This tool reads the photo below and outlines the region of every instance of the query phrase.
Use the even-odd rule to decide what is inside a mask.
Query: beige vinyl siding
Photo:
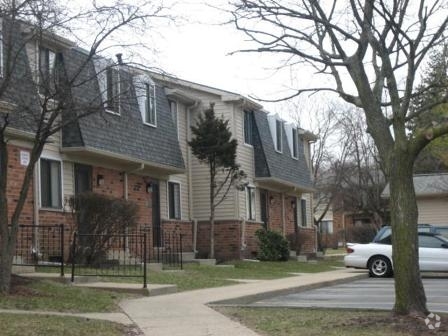
[[[167,185],[167,181],[163,180],[159,180],[159,189],[160,205],[160,209],[161,219],[165,219],[169,218],[168,209],[168,204]]]
[[[418,219],[418,223],[430,224],[439,225],[448,225],[448,197],[443,197],[441,198],[430,198],[418,199],[417,202],[419,214]]]
[[[209,184],[209,175],[208,168],[205,164],[201,164],[192,154],[191,166],[192,172],[193,198],[193,208],[194,214],[192,217],[199,220],[207,220],[210,215],[210,202],[209,195],[210,191]],[[188,92],[192,96],[201,101],[201,106],[193,111],[191,121],[194,124],[202,111],[208,108],[211,102],[215,103],[215,115],[232,121],[232,104],[227,104],[221,101],[221,97],[194,90],[189,91],[188,89],[183,88],[183,90]],[[216,219],[236,219],[235,206],[236,191],[230,191],[226,198],[218,207],[215,215]]]

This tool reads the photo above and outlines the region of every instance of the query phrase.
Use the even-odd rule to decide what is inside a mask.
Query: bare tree
[[[448,23],[448,8],[444,0],[391,0],[337,1],[304,0],[293,2],[282,2],[274,0],[242,0],[234,2],[233,19],[236,28],[244,32],[256,45],[243,51],[276,53],[289,56],[289,65],[308,64],[315,68],[318,74],[332,76],[335,84],[318,86],[313,88],[300,88],[290,96],[297,96],[305,92],[327,91],[332,92],[365,113],[367,132],[373,137],[383,167],[391,189],[390,206],[392,227],[393,257],[395,280],[395,313],[405,315],[411,314],[424,315],[428,312],[425,295],[418,266],[417,209],[413,179],[413,163],[419,152],[432,140],[448,133],[448,125],[446,121],[411,130],[407,126],[416,117],[427,112],[432,107],[448,101],[446,93],[428,105],[415,110],[410,110],[411,99],[430,89],[426,86],[415,88],[416,75],[433,47],[443,42]]]
[[[127,45],[119,42],[119,33],[125,31],[129,34],[137,30],[141,33],[155,24],[158,19],[165,20],[169,18],[163,6],[155,1],[114,1],[112,5],[101,5],[94,1],[87,5],[55,1],[31,0],[3,1],[0,5],[0,15],[2,19],[3,65],[3,75],[0,84],[0,268],[0,293],[8,293],[10,285],[13,255],[15,250],[19,221],[33,176],[35,166],[46,144],[51,141],[51,137],[66,126],[80,119],[104,109],[103,103],[108,104],[116,97],[107,97],[107,102],[100,98],[92,99],[73,94],[96,79],[97,74],[93,68],[92,62],[100,50],[105,51]],[[32,145],[28,164],[22,181],[14,181],[20,183],[20,193],[17,200],[12,207],[8,207],[7,196],[8,181],[12,178],[8,174],[8,142],[15,129],[24,130]],[[30,45],[32,52],[39,52],[36,68],[31,68],[28,59]],[[60,48],[59,54],[35,46],[56,45]],[[122,67],[124,62],[109,63],[108,67]],[[71,41],[83,41],[81,49]],[[70,59],[70,64],[63,63],[65,58]]]

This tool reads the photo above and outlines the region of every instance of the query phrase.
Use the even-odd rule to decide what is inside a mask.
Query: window
[[[149,83],[145,83],[145,123],[155,126],[156,124],[156,114],[155,95],[155,85]]]
[[[244,141],[246,144],[253,145],[253,112],[251,111],[244,111]]]
[[[55,52],[49,49],[44,47],[39,47],[39,92],[43,94],[49,95],[55,90],[58,84],[59,74],[58,70],[59,66],[62,62],[62,54]]]
[[[40,175],[41,197],[41,206],[47,208],[53,208],[58,209],[62,208],[62,197],[61,174],[61,162],[53,160],[45,159],[40,159]]]
[[[119,71],[110,67],[106,69],[106,97],[105,106],[107,111],[118,114],[120,113],[119,108],[119,98],[120,94],[119,83]]]
[[[292,157],[297,159],[298,157],[298,135],[297,128],[292,128]]]
[[[255,188],[253,187],[246,187],[246,210],[247,208],[246,218],[249,220],[255,220]]]
[[[282,152],[282,121],[278,120],[276,120],[276,142],[275,147],[276,151],[281,152]]]
[[[306,203],[307,203],[305,199],[301,199],[301,223],[303,227],[306,227],[307,225],[307,213],[306,209],[307,205]]]
[[[172,117],[176,130],[177,132],[178,126],[178,105],[176,101],[169,100],[170,110]]]
[[[445,242],[435,237],[431,236],[419,235],[418,237],[419,247],[428,248],[442,248],[442,246]]]
[[[169,211],[169,218],[172,219],[181,219],[180,188],[180,184],[175,182],[168,182],[168,189]]]
[[[320,232],[326,234],[333,234],[333,221],[329,220],[325,220],[321,222],[320,228]]]

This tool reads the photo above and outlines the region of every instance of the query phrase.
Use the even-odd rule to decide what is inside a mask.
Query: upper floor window
[[[170,110],[174,124],[176,128],[177,131],[178,127],[178,105],[176,101],[172,100],[169,101],[170,109]]]
[[[113,67],[113,64],[107,60],[102,58],[96,58],[94,61],[95,69],[97,76],[100,93],[101,101],[107,112],[115,114],[120,114],[120,74],[118,69]]]
[[[253,112],[249,111],[244,111],[244,141],[246,144],[253,145]]]
[[[281,152],[282,152],[282,129],[283,129],[281,120],[276,119],[276,128],[275,147],[276,151]]]
[[[169,218],[172,219],[181,219],[181,210],[180,189],[180,184],[175,182],[168,182],[168,190],[169,212]]]
[[[41,207],[48,208],[62,209],[62,197],[61,166],[61,162],[55,160],[45,159],[41,158],[40,161],[40,176],[41,198]]]
[[[145,123],[156,126],[156,114],[155,95],[155,85],[154,85],[150,83],[145,83]]]
[[[62,62],[62,54],[56,52],[50,49],[41,46],[39,49],[39,92],[48,95],[54,93],[57,88],[58,83],[59,79],[59,73],[58,69]]]
[[[298,133],[297,128],[292,128],[292,157],[297,159],[298,157]]]

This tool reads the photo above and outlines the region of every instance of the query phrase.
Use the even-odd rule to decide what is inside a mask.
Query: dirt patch
[[[45,294],[34,289],[29,287],[29,286],[33,280],[22,277],[16,275],[12,275],[11,279],[10,296],[33,297],[40,297],[49,296]]]
[[[419,317],[384,316],[371,316],[359,317],[348,320],[338,325],[343,327],[358,326],[376,328],[379,330],[386,327],[391,328],[395,331],[414,336],[427,336],[434,335],[443,336],[448,335],[448,315],[444,315],[440,314],[440,325],[436,325],[437,321],[435,317],[427,322],[435,328],[431,330],[426,323],[425,318]]]

